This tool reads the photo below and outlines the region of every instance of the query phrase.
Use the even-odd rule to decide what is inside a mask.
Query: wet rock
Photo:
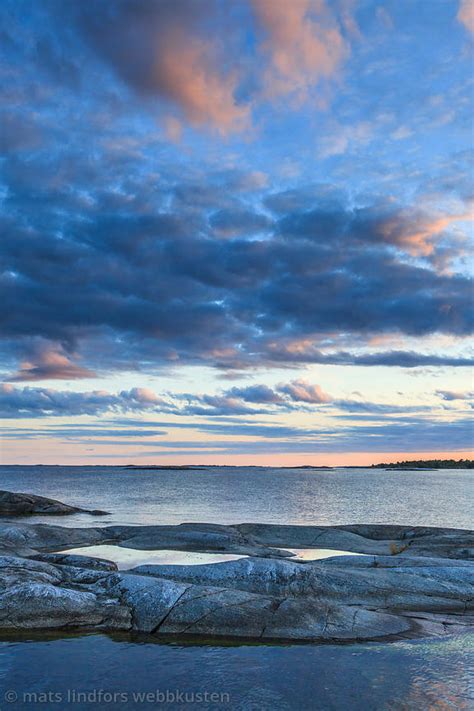
[[[69,627],[120,629],[129,628],[130,611],[113,600],[102,600],[92,593],[58,587],[40,582],[26,582],[14,585],[0,593],[0,626],[4,628],[19,628],[23,629],[40,628],[47,629]]]
[[[163,580],[154,580],[144,577],[122,574],[114,577],[113,585],[108,588],[114,594],[132,611],[132,629],[145,632],[153,632],[160,624],[186,590],[188,586],[171,581]]]
[[[90,510],[68,505],[56,500],[28,493],[19,493],[0,490],[0,515],[5,516],[18,516],[38,514],[45,515],[64,515],[76,513],[87,513],[93,515],[105,515],[109,512],[98,510]]]
[[[161,634],[184,634],[204,636],[261,638],[266,626],[270,624],[273,612],[281,601],[275,600],[268,596],[257,595],[227,588],[219,588],[194,585],[188,587],[177,603],[169,613],[156,631]]]
[[[392,614],[370,610],[354,606],[330,604],[316,601],[310,599],[303,604],[298,599],[288,598],[279,606],[271,623],[265,630],[262,636],[266,638],[271,637],[278,639],[292,638],[305,641],[324,640],[365,640],[402,634],[411,629],[410,621]]]
[[[59,567],[43,562],[10,556],[0,557],[0,628],[36,628],[79,627],[119,628],[124,629],[130,619],[130,611],[113,599],[97,595],[93,592],[76,590],[63,586],[65,578],[64,571]]]

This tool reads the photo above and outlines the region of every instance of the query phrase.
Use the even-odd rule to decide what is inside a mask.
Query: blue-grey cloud
[[[191,104],[183,82],[173,94],[163,70],[163,52],[174,33],[208,37],[224,20],[220,2],[142,2],[94,0],[90,3],[51,0],[44,7],[40,4],[2,3],[4,78],[2,85],[2,229],[0,293],[2,299],[0,356],[3,371],[16,380],[71,379],[131,368],[152,370],[170,363],[197,363],[227,369],[311,363],[376,366],[463,366],[473,364],[472,357],[455,352],[425,353],[422,337],[440,332],[463,337],[473,332],[472,285],[463,270],[440,271],[438,262],[448,257],[456,268],[465,248],[452,228],[464,207],[433,213],[413,200],[380,197],[372,184],[370,193],[358,197],[341,190],[341,175],[324,185],[301,184],[288,188],[248,164],[237,169],[217,160],[212,167],[188,161],[157,133],[153,112],[167,113],[169,103],[189,113],[193,122],[205,121],[206,104]],[[442,178],[425,177],[430,191],[441,190],[464,206],[469,198],[469,171],[456,175],[465,158],[459,153]],[[418,337],[420,351],[359,349],[361,339],[381,334]],[[246,2],[234,10],[247,21],[254,41],[263,35]],[[317,345],[334,332],[346,334],[347,349]],[[236,87],[234,108],[222,118],[234,121],[241,107],[238,97],[245,87]],[[64,362],[48,363],[43,353],[59,354]],[[225,64],[215,69],[224,83],[228,79]],[[230,44],[242,42],[231,33]],[[188,80],[193,74],[183,60]]]
[[[249,236],[270,230],[272,222],[266,215],[249,210],[241,209],[234,210],[230,209],[222,209],[212,214],[209,220],[210,227],[219,235],[230,237],[241,236]]]
[[[435,394],[442,398],[442,399],[446,401],[465,400],[470,400],[474,398],[474,391],[466,391],[464,392],[448,390],[437,390]]]
[[[160,398],[153,392],[143,388],[134,388],[114,394],[101,390],[86,392],[61,391],[50,388],[29,387],[19,388],[9,384],[0,384],[0,418],[62,416],[97,415],[106,412],[151,411],[170,412],[174,411],[173,406]]]
[[[363,241],[363,229],[357,224],[357,239],[351,240],[351,215],[341,207],[337,217],[345,226],[342,234],[326,220],[309,235],[306,228],[300,233],[296,221],[290,240],[275,233],[273,238],[255,242],[239,238],[224,241],[214,234],[203,215],[188,222],[186,215],[159,213],[146,216],[124,213],[113,216],[102,212],[100,202],[89,210],[87,223],[70,211],[67,240],[44,232],[43,220],[54,222],[53,216],[37,214],[38,225],[22,225],[13,214],[6,220],[2,249],[6,267],[1,286],[4,302],[2,322],[4,336],[25,352],[23,359],[31,363],[31,375],[42,376],[41,364],[33,362],[29,344],[40,338],[66,353],[74,351],[88,358],[80,367],[96,370],[101,355],[110,367],[121,367],[119,353],[139,365],[179,358],[181,362],[198,362],[228,368],[276,362],[310,362],[411,367],[422,365],[469,365],[473,360],[467,357],[394,351],[370,353],[330,352],[311,347],[292,350],[287,341],[309,338],[314,333],[341,331],[355,335],[387,333],[422,336],[438,332],[464,336],[472,330],[471,287],[468,278],[458,275],[448,276],[398,259],[386,246]],[[126,346],[119,351],[112,345],[118,336]],[[57,197],[50,196],[52,209]]]
[[[288,395],[291,400],[297,402],[301,402],[313,404],[318,404],[331,402],[331,396],[324,392],[320,386],[316,384],[312,384],[302,379],[298,379],[286,384],[280,385],[278,389],[282,393]]]
[[[331,364],[349,366],[353,365],[360,366],[376,366],[410,368],[435,366],[436,367],[448,366],[455,367],[471,367],[474,363],[474,356],[443,355],[422,353],[414,351],[391,350],[359,354],[348,351],[334,351],[325,353],[317,348],[310,346],[304,349],[298,350],[288,349],[284,343],[279,346],[272,346],[268,354],[269,359],[274,362],[300,364],[312,363],[317,364]]]
[[[375,452],[397,452],[444,451],[448,440],[450,450],[465,451],[471,449],[474,432],[472,420],[466,417],[448,421],[425,416],[409,416],[362,424],[343,426],[336,431],[329,427],[310,428],[259,423],[255,424],[229,424],[197,422],[183,424],[166,423],[167,431],[184,429],[208,435],[205,441],[175,438],[164,439],[151,443],[149,438],[165,435],[161,429],[145,429],[146,437],[138,430],[124,427],[122,437],[119,429],[67,426],[37,428],[33,430],[19,428],[5,429],[3,438],[56,439],[71,442],[93,444],[98,448],[109,445],[132,446],[137,448],[133,456],[155,456],[172,451],[179,455],[213,451],[229,454],[290,453]],[[238,441],[211,438],[229,436],[238,437]],[[150,451],[150,445],[158,448]],[[160,427],[164,423],[157,423],[156,428]]]
[[[264,384],[258,384],[242,387],[234,387],[227,391],[227,394],[232,397],[240,398],[246,402],[265,404],[279,404],[285,402],[279,393]]]
[[[101,390],[78,392],[28,386],[21,388],[8,384],[0,384],[0,418],[16,418],[89,415],[101,415],[109,413],[143,413],[170,414],[182,417],[194,416],[219,419],[219,425],[209,424],[199,426],[227,428],[229,435],[236,426],[242,431],[241,417],[273,415],[283,411],[308,411],[327,407],[333,412],[338,410],[355,413],[393,414],[398,413],[420,412],[427,408],[416,406],[403,406],[359,400],[336,399],[324,392],[319,386],[300,379],[273,389],[265,385],[255,385],[232,389],[215,394],[168,394],[161,396],[146,388],[135,388],[114,393]],[[190,425],[173,423],[158,423],[163,427],[186,427]],[[117,427],[125,423],[116,420]],[[126,419],[125,424],[132,424]]]
[[[72,380],[98,377],[96,373],[74,361],[72,357],[67,355],[61,348],[55,347],[47,347],[43,344],[37,347],[33,344],[30,353],[30,359],[21,363],[18,371],[7,375],[4,379],[10,382],[52,380]]]
[[[102,427],[95,423],[92,427],[82,427],[78,426],[70,427],[63,425],[59,427],[38,427],[34,429],[9,427],[4,427],[1,434],[2,439],[18,439],[25,440],[51,438],[56,438],[70,440],[97,438],[113,438],[117,440],[123,439],[125,445],[132,443],[130,437],[147,438],[166,435],[168,431],[157,429],[149,429],[141,428],[135,429],[129,428],[125,428],[110,429]]]
[[[269,431],[266,435],[262,427],[259,433],[244,432],[238,442],[208,439],[204,442],[184,440],[177,443],[168,441],[156,443],[156,448],[150,448],[150,443],[135,441],[135,445],[143,447],[142,451],[134,451],[133,457],[159,457],[173,453],[179,456],[198,454],[202,457],[206,452],[231,455],[274,454],[308,454],[374,452],[444,452],[448,441],[450,451],[469,451],[472,445],[473,427],[471,419],[463,419],[450,422],[413,418],[408,422],[397,423],[392,422],[356,427],[348,427],[334,436],[334,430],[324,430],[309,432],[299,431],[298,436],[293,432],[289,433],[289,438],[285,440],[285,433]],[[261,440],[247,439],[245,434],[261,436]],[[120,452],[113,456],[123,458],[123,452]],[[95,440],[96,446],[100,446],[100,440]]]

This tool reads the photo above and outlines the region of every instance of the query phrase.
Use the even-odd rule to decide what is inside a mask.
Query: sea
[[[207,641],[165,641],[137,635],[75,634],[32,632],[0,635],[0,709],[156,709],[238,709],[243,711],[292,709],[349,710],[474,709],[474,635],[467,633],[438,638],[352,644],[257,644]],[[183,522],[305,524],[324,525],[375,523],[471,528],[474,518],[474,474],[470,470],[398,471],[364,468],[320,470],[259,467],[213,467],[178,470],[131,469],[122,467],[0,466],[0,489],[39,494],[81,507],[106,509],[111,515],[97,518],[86,515],[28,517],[28,521],[72,526],[174,524]]]

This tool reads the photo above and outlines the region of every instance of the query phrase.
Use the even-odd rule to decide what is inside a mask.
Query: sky
[[[472,454],[473,328],[472,254],[474,1],[465,0],[2,0],[0,7],[0,234],[1,285],[0,396],[2,462],[14,464],[159,464],[354,465],[423,457],[463,458]]]

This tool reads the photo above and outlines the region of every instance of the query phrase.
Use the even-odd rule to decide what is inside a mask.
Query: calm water
[[[412,525],[431,525],[471,528],[474,510],[474,474],[468,470],[401,472],[365,469],[321,471],[234,467],[216,468],[200,471],[132,471],[114,467],[0,467],[0,488],[15,491],[25,491],[55,498],[80,506],[105,509],[112,512],[112,516],[101,518],[86,516],[48,517],[48,522],[71,526],[106,525],[110,523],[131,524],[175,524],[183,522],[203,522],[226,523],[257,522],[307,524],[392,523]]]
[[[474,637],[452,637],[428,642],[406,641],[389,644],[284,646],[189,646],[128,641],[95,635],[50,641],[0,642],[0,701],[2,709],[92,709],[200,708],[251,711],[307,710],[376,711],[389,710],[461,710],[473,708]],[[216,703],[158,703],[140,701],[137,695],[149,692],[158,700],[157,693],[213,693],[218,694]],[[110,701],[96,699],[100,691],[124,695]],[[40,695],[50,692],[57,695],[52,703],[45,703]],[[3,698],[13,698],[12,693],[19,695],[16,703],[3,704]],[[23,697],[24,692],[37,695],[38,704],[31,701],[34,696]],[[79,692],[91,694],[77,702]]]
[[[474,636],[462,635],[439,639],[353,645],[226,646],[173,644],[102,635],[50,638],[0,640],[0,709],[117,709],[176,708],[236,709],[243,711],[298,709],[369,711],[474,709],[473,680]],[[212,468],[206,471],[131,471],[110,467],[0,467],[0,489],[38,493],[76,505],[109,509],[113,515],[103,519],[82,515],[27,519],[82,526],[112,523],[138,524],[195,521],[230,523],[249,521],[279,523],[336,524],[367,522],[472,527],[474,474],[464,470],[444,472],[390,472],[366,469],[329,471],[287,470],[256,468]],[[219,701],[162,703],[163,694],[192,693],[224,694]],[[150,693],[148,701],[136,695]]]

